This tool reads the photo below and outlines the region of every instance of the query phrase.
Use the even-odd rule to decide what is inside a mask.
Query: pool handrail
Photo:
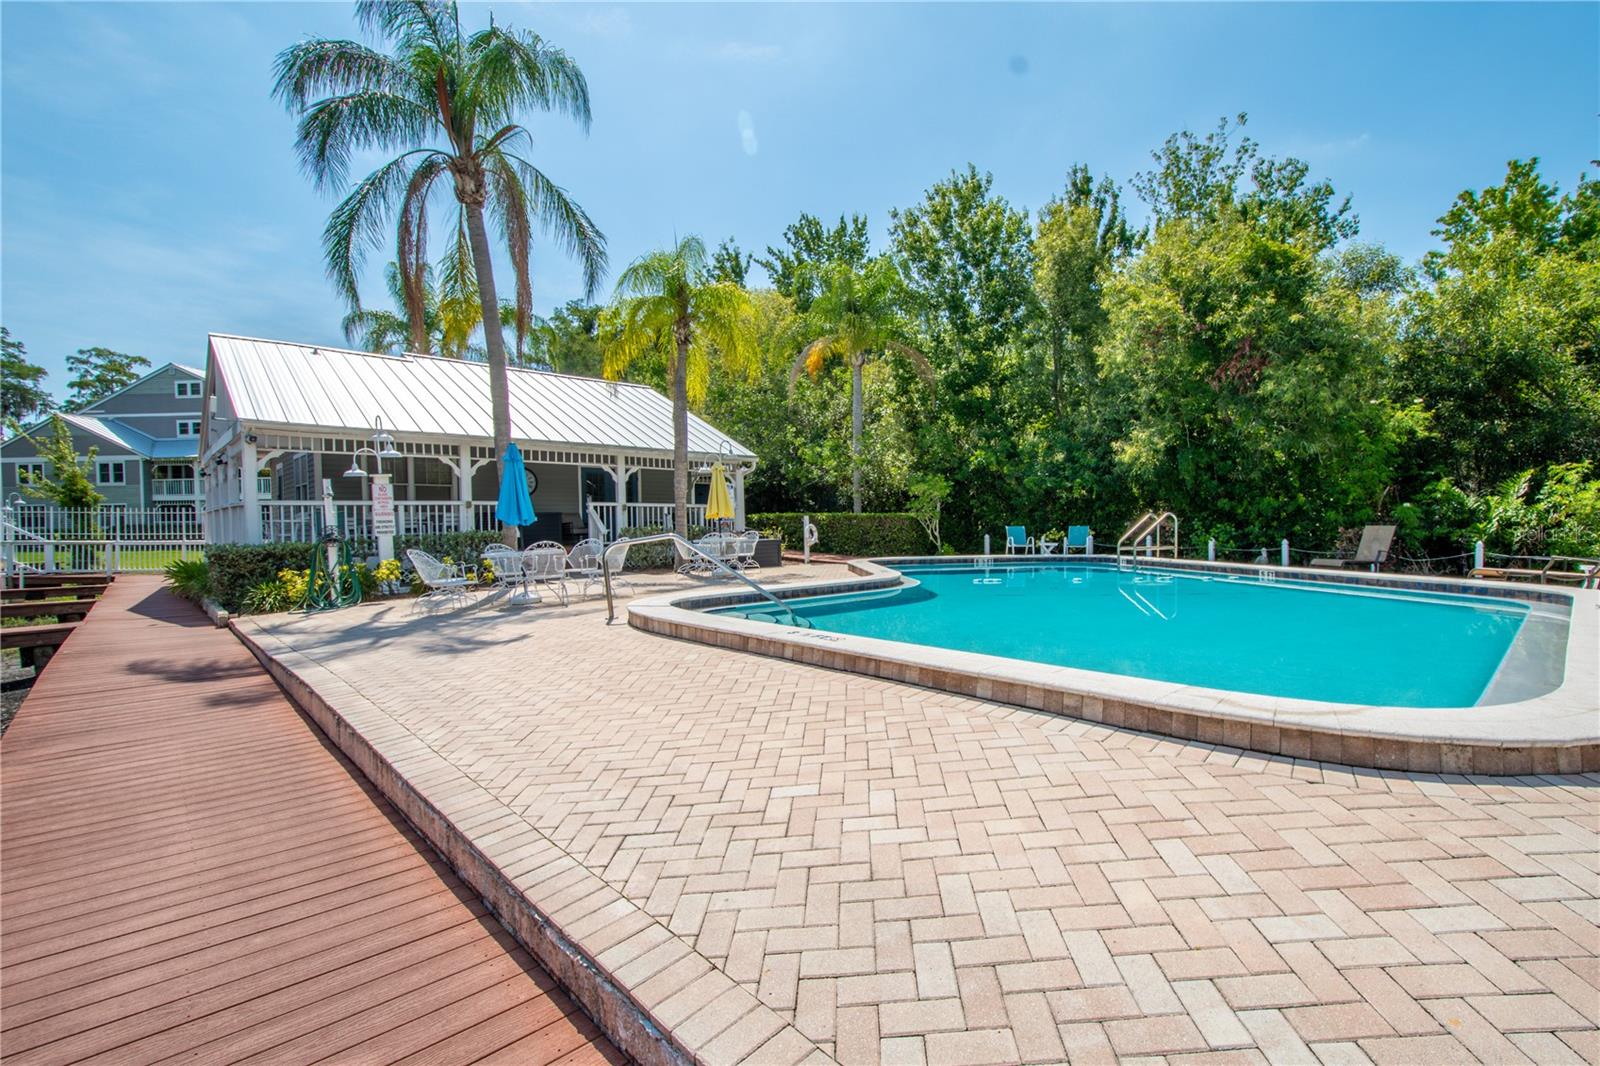
[[[764,587],[673,531],[639,537],[618,539],[607,545],[601,555],[601,570],[607,604],[607,625],[613,624],[615,619],[611,563],[613,550],[622,548],[618,554],[619,566],[624,562],[628,548],[638,544],[661,542],[671,542],[682,552],[703,558],[713,567],[744,583],[788,616],[792,625],[801,625],[791,609]]]
[[[1159,513],[1147,512],[1127,529],[1117,542],[1116,553],[1120,568],[1125,550],[1136,558],[1141,551],[1147,556],[1156,556],[1169,552],[1175,560],[1178,555],[1178,518],[1172,511],[1166,511]],[[1163,543],[1161,537],[1162,524],[1170,520],[1172,537],[1170,544]],[[1156,542],[1152,545],[1142,545],[1138,542],[1153,533]]]

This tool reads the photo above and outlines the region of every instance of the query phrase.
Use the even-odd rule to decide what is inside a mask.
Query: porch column
[[[616,474],[617,488],[616,494],[617,500],[618,523],[617,536],[622,537],[629,525],[628,520],[628,490],[627,485],[629,474],[626,456],[619,454],[617,458],[617,470]]]
[[[240,470],[241,498],[244,506],[243,523],[243,539],[246,544],[262,544],[262,531],[261,510],[256,477],[259,463],[256,445],[242,439],[239,458]]]
[[[745,506],[745,489],[744,485],[745,467],[741,462],[734,469],[734,518],[735,528],[741,530],[746,529]]]
[[[470,446],[464,443],[457,446],[457,456],[454,463],[458,489],[458,502],[460,509],[458,528],[464,532],[474,528],[474,518],[472,504],[472,484],[473,470],[470,460]]]

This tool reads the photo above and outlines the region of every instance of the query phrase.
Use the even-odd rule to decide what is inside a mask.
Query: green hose
[[[308,612],[331,610],[353,605],[362,601],[361,585],[351,561],[349,542],[337,528],[330,528],[324,534],[320,543],[313,548],[308,574],[304,608]],[[338,566],[335,572],[329,573],[327,562],[327,548],[329,544],[338,544]]]

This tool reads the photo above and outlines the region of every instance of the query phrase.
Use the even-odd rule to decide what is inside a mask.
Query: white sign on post
[[[395,508],[391,478],[389,474],[376,474],[371,479],[373,534],[377,540],[378,558],[380,562],[394,557],[395,550],[394,541],[396,531]]]
[[[371,482],[373,534],[377,536],[394,535],[396,531],[395,509],[392,484],[388,475],[375,475]]]

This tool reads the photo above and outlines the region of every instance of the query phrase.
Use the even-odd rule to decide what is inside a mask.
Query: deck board
[[[290,704],[240,644],[150,577],[118,579],[43,673],[0,745],[0,1051],[7,1064],[314,1061],[469,1063],[506,1051],[522,1062],[621,1063],[620,1054],[404,821]]]

